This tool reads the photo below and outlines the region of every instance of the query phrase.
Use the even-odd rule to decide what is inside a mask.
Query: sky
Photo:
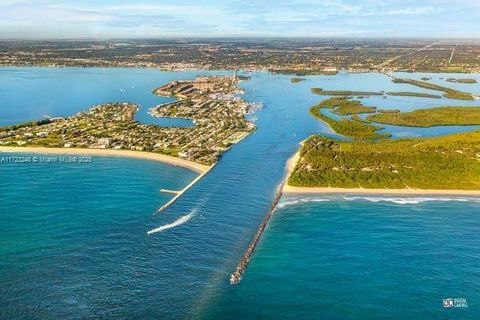
[[[296,0],[200,0],[127,0],[0,0],[0,39],[87,39],[193,37],[407,37],[443,37],[480,38],[480,0]]]

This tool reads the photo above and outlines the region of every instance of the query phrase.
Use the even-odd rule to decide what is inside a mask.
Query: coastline
[[[359,194],[366,195],[364,194],[373,195],[433,195],[472,196],[480,196],[480,190],[476,190],[434,189],[414,189],[410,188],[400,189],[376,189],[354,188],[341,188],[319,187],[296,187],[285,185],[283,189],[283,195],[297,195],[302,194],[306,195],[315,194]]]
[[[464,196],[480,196],[480,190],[470,190],[448,189],[417,189],[413,188],[397,189],[382,189],[352,188],[321,187],[297,187],[288,185],[288,180],[296,165],[300,158],[300,149],[287,161],[287,176],[282,188],[283,195],[298,195],[302,194],[307,195],[318,194],[340,194],[385,195],[441,195]]]
[[[37,147],[18,147],[0,146],[0,153],[23,153],[46,154],[78,155],[102,156],[111,157],[126,157],[156,161],[189,169],[201,174],[208,172],[211,166],[204,165],[191,161],[157,153],[141,151],[124,150],[104,149],[73,148],[59,148]]]

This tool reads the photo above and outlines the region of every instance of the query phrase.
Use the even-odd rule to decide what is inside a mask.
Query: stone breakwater
[[[272,217],[277,205],[281,199],[282,195],[283,186],[285,182],[283,182],[279,187],[276,193],[275,197],[269,210],[267,214],[258,229],[255,235],[234,272],[230,278],[230,283],[233,285],[237,284],[241,281],[243,273],[244,273],[247,267],[251,257],[255,249],[271,218]]]

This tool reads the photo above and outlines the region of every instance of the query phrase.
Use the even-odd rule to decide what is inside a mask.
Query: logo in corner
[[[446,298],[448,299],[443,299],[443,307],[445,308],[449,308],[453,307],[453,299],[451,298]]]
[[[467,298],[447,298],[445,299],[443,299],[443,307],[446,308],[468,308]]]

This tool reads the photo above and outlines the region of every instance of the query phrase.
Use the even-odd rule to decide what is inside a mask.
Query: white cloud
[[[90,0],[33,0],[29,1],[13,0],[0,0],[0,37],[11,37],[28,34],[37,35],[44,32],[50,36],[56,34],[69,37],[95,36],[99,35],[112,37],[131,36],[155,37],[166,36],[263,35],[311,35],[316,32],[317,36],[348,35],[402,35],[407,36],[414,30],[425,33],[416,35],[433,35],[447,32],[453,35],[479,35],[480,31],[477,26],[478,14],[473,8],[480,9],[480,1],[460,0],[454,3],[446,0],[425,0],[420,3],[416,0],[325,0],[321,1],[307,0],[258,0],[254,1],[236,0],[204,0],[200,2],[192,0],[143,0],[139,2],[124,0],[101,0],[94,2]]]

